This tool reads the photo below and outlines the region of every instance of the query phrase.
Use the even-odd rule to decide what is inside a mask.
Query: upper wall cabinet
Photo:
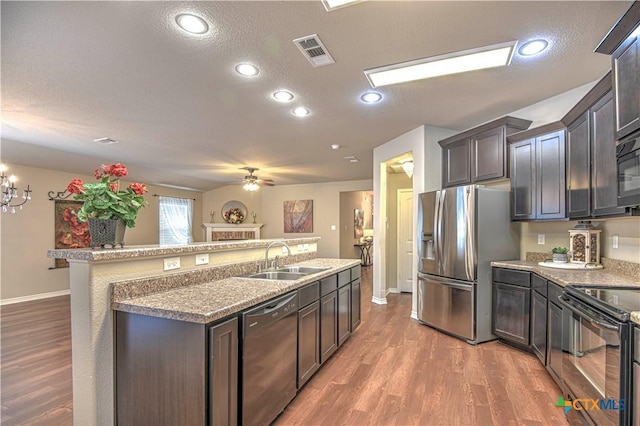
[[[626,209],[617,207],[616,145],[614,133],[614,103],[611,89],[612,85],[611,73],[607,73],[561,121],[567,126],[566,164],[567,170],[567,215],[571,220],[627,214]]]
[[[565,195],[565,134],[564,125],[560,122],[516,134],[508,138],[510,158],[511,196],[511,217],[513,221],[534,220],[560,220],[566,218]]]
[[[619,140],[632,133],[640,128],[640,2],[635,1],[607,35],[596,49],[596,52],[612,55],[613,86],[615,139]]]
[[[438,142],[442,148],[442,187],[450,187],[508,177],[508,167],[506,143],[506,137],[511,134],[525,130],[531,125],[531,121],[507,116],[440,141]]]

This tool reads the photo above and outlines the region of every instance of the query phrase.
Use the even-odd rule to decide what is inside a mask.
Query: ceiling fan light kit
[[[252,192],[259,190],[260,186],[274,186],[275,184],[273,180],[269,179],[261,179],[257,176],[252,173],[260,169],[252,167],[243,167],[239,170],[245,170],[249,172],[249,175],[246,175],[240,183],[244,184],[243,185],[243,189],[247,191]]]

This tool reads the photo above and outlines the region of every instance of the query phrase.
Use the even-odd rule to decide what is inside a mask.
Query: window
[[[187,244],[193,242],[191,231],[192,227],[193,199],[178,198],[161,196],[159,198],[159,244],[164,245]]]

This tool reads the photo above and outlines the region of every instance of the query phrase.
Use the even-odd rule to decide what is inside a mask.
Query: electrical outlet
[[[303,248],[305,251],[309,250],[309,246],[306,242],[303,246]]]
[[[209,254],[207,253],[203,253],[205,254],[199,254],[195,255],[195,265],[204,265],[209,263]]]
[[[297,251],[299,252],[303,250],[303,244],[298,244],[297,247]]]
[[[165,258],[164,261],[164,271],[172,270],[181,268],[180,267],[180,257],[174,257],[170,258]]]
[[[331,230],[334,231],[336,230],[336,225],[331,225]]]
[[[538,234],[538,244],[540,245],[544,245],[545,243],[545,234]]]
[[[617,249],[619,246],[619,236],[617,235],[613,235],[612,238],[612,248]]]

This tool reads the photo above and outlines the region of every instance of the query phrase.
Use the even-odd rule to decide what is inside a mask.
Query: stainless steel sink
[[[299,279],[303,277],[308,274],[284,271],[278,270],[280,271],[268,271],[256,273],[245,275],[242,277],[257,279],[280,280],[295,280]]]
[[[330,267],[321,267],[301,266],[289,266],[278,269],[280,271],[291,272],[295,273],[299,273],[307,275],[316,273],[324,271],[330,269]]]

